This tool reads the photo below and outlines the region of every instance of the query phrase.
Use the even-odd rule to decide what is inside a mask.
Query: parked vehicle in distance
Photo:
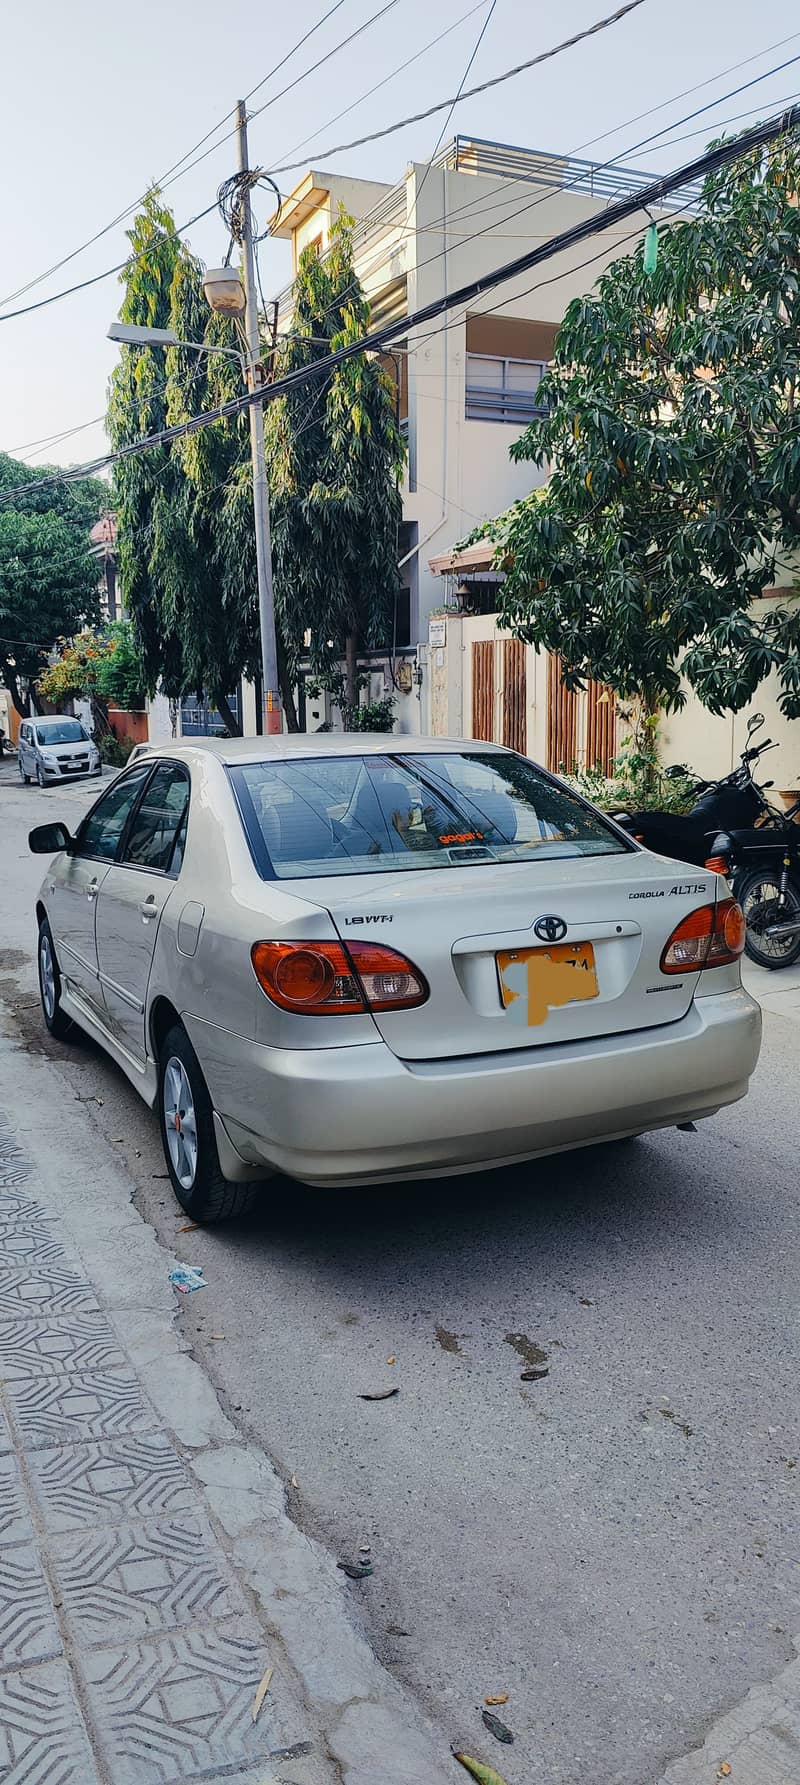
[[[142,742],[135,745],[132,750],[125,766],[130,767],[142,757],[150,752],[155,747],[148,742]]]
[[[699,1119],[744,1095],[760,1048],[761,1010],[740,985],[743,916],[721,876],[656,859],[556,778],[521,756],[493,744],[388,736],[318,734],[175,744],[154,750],[118,776],[72,835],[63,823],[38,826],[29,837],[33,852],[55,854],[37,900],[39,978],[45,1025],[64,1040],[76,1023],[108,1051],[158,1114],[168,1171],[178,1199],[193,1221],[229,1216],[266,1192],[257,1185],[276,1172],[328,1188],[474,1170]]]
[[[766,752],[777,747],[769,738],[750,748],[749,739],[765,725],[764,716],[759,713],[751,716],[747,726],[748,745],[741,753],[740,766],[715,782],[696,781],[695,802],[689,813],[679,814],[656,810],[615,813],[616,821],[648,849],[680,861],[703,865],[710,853],[713,837],[724,828],[780,822],[780,815],[767,801],[765,793],[774,783],[757,784],[753,776],[753,764]]]
[[[791,965],[800,957],[800,825],[796,822],[800,809],[799,800],[764,828],[736,829],[716,835],[706,865],[726,875],[744,912],[747,928],[745,948],[749,957],[763,967],[774,970]]]
[[[74,718],[57,716],[28,719],[20,725],[18,739],[18,763],[20,778],[27,785],[34,777],[41,787],[53,782],[75,777],[102,775],[102,763],[99,750],[81,722]]]

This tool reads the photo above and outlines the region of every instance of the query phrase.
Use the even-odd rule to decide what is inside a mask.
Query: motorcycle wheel
[[[766,969],[774,970],[791,965],[800,957],[800,934],[783,938],[771,938],[764,934],[769,925],[783,921],[800,921],[800,894],[791,882],[787,885],[784,903],[780,904],[780,890],[777,876],[768,869],[750,871],[737,881],[734,890],[745,915],[746,933],[745,952],[750,959]]]

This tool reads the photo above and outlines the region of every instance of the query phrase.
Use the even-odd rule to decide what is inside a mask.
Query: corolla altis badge
[[[567,933],[568,925],[561,917],[553,914],[544,914],[536,920],[533,926],[534,932],[542,941],[554,943],[563,939]]]

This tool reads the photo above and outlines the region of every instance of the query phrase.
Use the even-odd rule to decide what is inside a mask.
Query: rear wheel
[[[800,922],[800,895],[791,882],[787,885],[784,901],[780,900],[779,876],[770,869],[749,871],[736,885],[735,890],[744,913],[747,927],[745,949],[749,958],[764,968],[774,970],[791,965],[800,957],[800,934],[781,938],[768,936],[766,932],[770,926],[784,922]]]
[[[49,1033],[57,1040],[68,1040],[75,1031],[75,1024],[61,1009],[61,978],[51,931],[47,920],[43,919],[40,926],[37,955],[40,993],[43,1017]]]
[[[162,1142],[170,1178],[178,1201],[192,1220],[199,1222],[215,1221],[241,1215],[250,1209],[261,1193],[259,1183],[234,1183],[225,1178],[220,1165],[214,1130],[212,1104],[200,1066],[185,1030],[177,1025],[168,1032],[161,1049],[158,1100]]]

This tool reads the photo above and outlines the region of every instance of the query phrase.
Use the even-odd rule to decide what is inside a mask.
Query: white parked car
[[[182,744],[155,749],[120,775],[70,837],[65,826],[45,825],[30,834],[33,851],[56,854],[37,900],[41,996],[46,1024],[59,1037],[77,1023],[107,1049],[159,1116],[168,1168],[177,1197],[194,1220],[214,1219],[244,1207],[274,1171],[324,1187],[472,1170],[699,1119],[744,1095],[760,1049],[760,1010],[739,982],[744,920],[722,876],[651,855],[554,777],[524,758],[488,743],[385,737],[318,735]]]
[[[43,717],[24,721],[20,726],[18,740],[18,763],[20,778],[26,784],[35,778],[40,786],[70,778],[102,775],[102,764],[99,751],[81,722],[73,717]]]

